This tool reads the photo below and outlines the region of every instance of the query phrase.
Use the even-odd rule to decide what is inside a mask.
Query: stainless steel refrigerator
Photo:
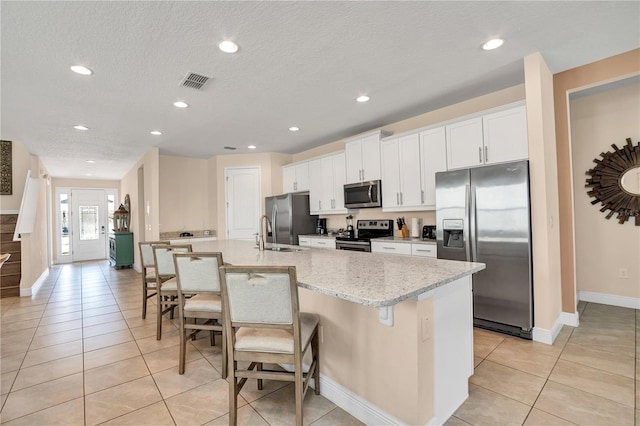
[[[473,293],[474,325],[530,339],[534,324],[529,176],[528,160],[510,163],[436,173],[436,187],[437,257],[443,259],[474,261],[485,263],[486,269],[473,275]]]
[[[265,202],[265,214],[269,219],[271,226],[271,231],[267,237],[267,242],[273,243],[284,244],[298,245],[298,235],[310,234],[314,234],[316,229],[316,221],[319,215],[310,215],[310,210],[309,195],[305,194],[285,194],[283,195],[266,197]]]

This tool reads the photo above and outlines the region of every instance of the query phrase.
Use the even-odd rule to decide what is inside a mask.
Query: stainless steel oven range
[[[357,232],[356,237],[336,236],[336,249],[366,252],[371,252],[371,239],[383,237],[393,236],[394,232],[393,224],[393,220],[358,220],[356,228]]]

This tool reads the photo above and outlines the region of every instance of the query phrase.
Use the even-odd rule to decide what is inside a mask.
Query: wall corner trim
[[[578,327],[579,325],[579,316],[578,312],[572,312],[574,313],[566,312],[562,312],[560,316],[561,321],[563,325],[571,326],[574,327]]]
[[[640,298],[623,296],[592,292],[584,291],[578,291],[578,300],[582,301],[628,308],[636,309],[640,309]]]
[[[537,327],[534,327],[533,332],[533,341],[547,344],[552,345],[564,324],[562,320],[563,319],[562,312],[556,320],[553,325],[551,330],[541,328]]]
[[[27,288],[20,287],[20,297],[32,296],[36,294],[42,285],[49,274],[50,269],[47,267],[38,278],[32,286]]]

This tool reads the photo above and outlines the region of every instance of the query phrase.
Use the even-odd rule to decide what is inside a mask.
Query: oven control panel
[[[393,220],[357,220],[357,229],[382,230],[386,230],[393,229]]]

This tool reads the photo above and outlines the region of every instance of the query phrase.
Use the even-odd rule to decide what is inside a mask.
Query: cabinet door
[[[283,183],[282,181],[283,193],[290,193],[296,191],[294,190],[296,176],[295,169],[295,164],[290,166],[283,166],[282,169]]]
[[[399,255],[411,255],[411,243],[399,243],[391,242],[375,241],[371,241],[371,251],[375,253],[383,253]]]
[[[449,170],[463,168],[479,165],[484,163],[483,142],[482,117],[478,117],[472,119],[463,121],[446,126],[447,152],[447,166]]]
[[[346,212],[344,205],[344,185],[346,182],[345,153],[341,153],[332,157],[333,167],[333,209],[335,213],[339,213],[336,211]]]
[[[321,192],[321,196],[320,200],[321,204],[321,211],[325,212],[329,212],[332,210],[334,194],[333,181],[333,159],[330,157],[324,157],[320,159],[322,172],[322,178],[320,184],[322,189]]]
[[[418,133],[398,138],[399,173],[400,183],[400,203],[402,207],[416,207],[420,206],[422,201],[421,192],[420,159],[419,136]]]
[[[381,154],[383,166],[382,169],[382,204],[383,208],[392,208],[400,206],[400,175],[399,164],[398,139],[386,140],[381,143]]]
[[[311,247],[311,239],[308,237],[303,237],[299,236],[299,245],[302,246]]]
[[[422,205],[426,207],[435,209],[435,173],[447,170],[445,127],[440,127],[420,133],[420,150],[422,190]]]
[[[303,162],[305,163],[300,163],[295,166],[295,173],[296,185],[295,190],[298,192],[305,191],[309,191],[309,166],[308,162]]]
[[[514,108],[483,116],[483,123],[485,158],[485,163],[490,164],[524,159],[528,158],[528,144],[527,131],[526,110],[524,106]]]
[[[435,244],[412,244],[412,250],[411,252],[412,256],[424,257],[437,258],[437,248]]]
[[[322,164],[321,159],[316,159],[308,162],[309,168],[309,191],[310,213],[315,214],[321,213],[321,203],[323,187],[322,182],[327,177],[322,175]]]
[[[379,133],[362,138],[362,157],[363,181],[377,180],[381,179],[381,156],[380,137]]]
[[[335,239],[325,238],[310,238],[311,243],[311,247],[317,248],[334,249],[335,249]]]
[[[360,139],[355,141],[352,141],[345,144],[346,175],[347,183],[355,183],[361,181],[362,171],[362,145]]]

